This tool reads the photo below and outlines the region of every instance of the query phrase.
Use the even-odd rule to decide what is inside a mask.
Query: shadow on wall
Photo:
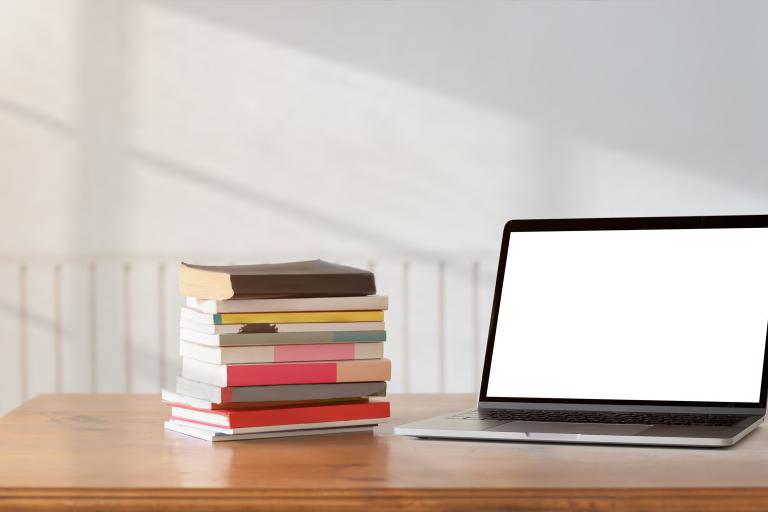
[[[763,149],[762,134],[768,133],[768,101],[763,93],[768,87],[768,43],[762,35],[768,16],[768,3],[751,0],[728,6],[721,2],[501,2],[450,2],[437,9],[432,2],[261,2],[257,8],[245,2],[178,1],[154,3],[260,38],[266,38],[298,50],[446,94],[546,128],[556,138],[570,136],[702,173],[734,185],[768,191],[768,155]]]

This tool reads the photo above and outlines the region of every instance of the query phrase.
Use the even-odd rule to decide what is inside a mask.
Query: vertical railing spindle
[[[473,382],[480,383],[481,359],[481,355],[483,350],[480,333],[480,287],[479,283],[480,279],[480,265],[479,261],[475,260],[472,267],[472,321],[473,343],[472,349],[473,355]]]
[[[20,372],[20,393],[22,402],[28,398],[28,314],[28,268],[25,262],[19,267],[19,294],[20,346],[19,358]]]
[[[53,274],[54,324],[54,348],[55,366],[54,371],[55,389],[59,394],[62,390],[63,385],[62,366],[63,368],[62,357],[62,318],[61,314],[62,302],[61,276],[62,272],[61,264],[54,264]]]
[[[160,388],[165,387],[166,371],[166,343],[165,328],[166,324],[165,301],[165,263],[158,263],[157,274],[158,312],[158,342],[159,364],[159,384]]]
[[[133,367],[132,360],[132,343],[133,345],[131,323],[132,318],[131,303],[131,263],[125,263],[123,267],[123,321],[124,343],[124,361],[125,383],[125,391],[131,394],[133,386],[133,378],[132,371]]]
[[[410,364],[409,341],[409,316],[408,312],[409,302],[409,280],[410,262],[405,260],[402,265],[402,306],[403,310],[402,323],[402,364],[403,386],[405,393],[410,392]]]
[[[440,392],[445,392],[446,386],[446,350],[445,327],[445,262],[441,259],[438,263],[438,274],[437,278],[438,294],[438,300],[437,307],[438,311],[437,318],[438,323],[437,327],[438,349],[438,384]]]
[[[90,262],[88,268],[88,334],[90,365],[90,392],[95,394],[98,390],[98,370],[97,366],[98,360],[97,335],[97,315],[96,292],[96,266],[95,262]]]

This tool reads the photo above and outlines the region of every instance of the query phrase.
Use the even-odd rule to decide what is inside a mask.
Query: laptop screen
[[[755,404],[760,401],[768,311],[768,228],[711,229],[630,229],[586,231],[510,231],[500,296],[497,289],[498,311],[486,361],[483,400],[599,401],[692,402]]]

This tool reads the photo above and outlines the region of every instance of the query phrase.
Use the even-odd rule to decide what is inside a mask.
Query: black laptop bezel
[[[479,399],[479,404],[541,404],[545,407],[555,404],[565,404],[570,408],[575,405],[596,406],[610,406],[646,408],[651,407],[671,407],[732,409],[735,413],[744,410],[765,409],[768,390],[768,325],[766,330],[760,396],[760,402],[717,402],[618,400],[557,398],[511,397],[489,397],[487,391],[500,303],[510,236],[511,232],[637,230],[747,228],[768,228],[768,215],[735,215],[731,216],[646,217],[608,218],[544,219],[531,219],[511,220],[506,223],[504,228],[498,268]]]

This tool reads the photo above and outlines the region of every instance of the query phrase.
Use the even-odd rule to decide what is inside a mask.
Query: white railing
[[[178,313],[182,300],[177,291],[177,258],[169,256],[114,256],[53,258],[0,256],[0,278],[4,284],[0,293],[0,327],[3,333],[0,366],[0,415],[38,393],[51,392],[105,393],[114,392],[156,392],[164,386],[172,386],[180,364],[177,347]],[[376,272],[378,292],[390,296],[390,308],[386,315],[388,337],[385,353],[393,362],[392,392],[462,392],[476,391],[484,348],[496,262],[492,255],[444,257],[382,257],[373,261],[352,257],[332,258],[338,262],[367,267]],[[230,263],[255,260],[206,256],[188,259],[193,262]]]

